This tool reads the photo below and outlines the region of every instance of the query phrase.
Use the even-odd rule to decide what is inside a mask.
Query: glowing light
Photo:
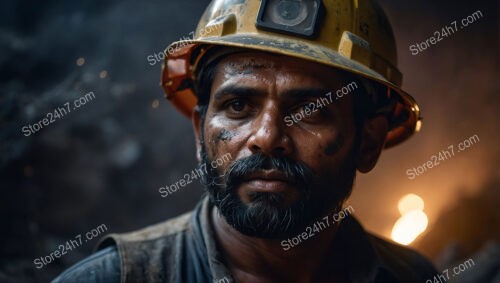
[[[76,64],[77,66],[81,66],[85,64],[85,58],[81,57],[76,60]]]
[[[156,99],[154,100],[153,100],[152,104],[152,108],[155,109],[157,109],[159,106],[159,101],[160,100]]]
[[[422,126],[422,122],[423,121],[419,120],[416,122],[415,131],[415,132],[419,132],[421,130]]]
[[[107,77],[108,73],[106,70],[102,70],[99,75],[100,78],[103,79]]]
[[[398,209],[402,216],[414,210],[417,210],[422,211],[424,208],[424,202],[420,196],[413,194],[408,194],[403,197],[402,197],[398,203]]]
[[[428,223],[428,219],[426,215],[423,211],[419,211],[415,210],[408,213],[399,218],[395,224],[392,231],[391,236],[392,239],[400,244],[407,245],[414,241],[427,227]]]
[[[419,235],[425,231],[428,225],[428,220],[427,215],[423,212],[424,206],[424,201],[418,195],[412,194],[408,194],[401,198],[398,204],[398,208],[402,216],[395,222],[391,235],[392,239],[400,244],[407,245],[414,241]]]

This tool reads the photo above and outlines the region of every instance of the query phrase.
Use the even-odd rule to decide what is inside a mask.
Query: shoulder
[[[93,282],[100,283],[107,283],[120,282],[120,259],[116,247],[111,246],[97,252],[77,263],[65,271],[52,281],[52,283],[60,283],[64,282],[75,283]]]
[[[100,250],[72,266],[52,281],[52,283],[72,282],[79,283],[89,282],[106,283],[120,282],[122,272],[129,273],[130,266],[125,265],[125,270],[122,271],[121,262],[131,260],[139,265],[138,263],[148,264],[153,261],[157,261],[157,257],[162,255],[161,251],[167,249],[174,244],[173,239],[182,234],[189,229],[191,212],[157,224],[152,225],[139,230],[121,234],[111,234],[105,237],[99,245]]]
[[[406,278],[410,277],[419,278],[419,281],[425,282],[425,281],[434,277],[438,272],[429,260],[414,250],[380,238],[370,234],[369,236],[373,246],[384,266],[395,273],[399,275],[400,278]]]
[[[106,240],[111,238],[116,241],[133,243],[134,242],[143,242],[154,241],[160,239],[164,239],[165,237],[174,236],[182,233],[189,229],[191,223],[190,219],[192,215],[192,211],[163,222],[146,227],[139,230],[121,234],[112,234],[105,238],[102,246],[106,246]]]

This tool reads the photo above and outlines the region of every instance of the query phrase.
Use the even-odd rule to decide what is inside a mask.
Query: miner
[[[306,228],[343,210],[345,201],[350,195],[357,172],[366,173],[373,169],[382,151],[406,140],[420,127],[420,114],[418,106],[412,97],[401,89],[402,73],[397,69],[395,40],[387,17],[374,0],[215,0],[210,3],[198,24],[194,39],[188,44],[179,41],[171,44],[163,66],[162,83],[168,100],[182,113],[191,119],[197,148],[196,156],[201,164],[209,164],[229,152],[233,160],[208,171],[202,177],[207,193],[193,211],[142,230],[124,234],[112,234],[101,243],[98,252],[63,273],[54,282],[156,282],[189,283],[212,282],[264,283],[351,282],[409,283],[425,282],[437,273],[432,264],[416,252],[377,237],[365,231],[352,214],[339,221],[331,222],[313,236],[304,237],[298,245],[286,249],[279,243],[303,234]],[[353,83],[360,87],[293,123],[286,123],[285,117],[304,112],[310,103]]]

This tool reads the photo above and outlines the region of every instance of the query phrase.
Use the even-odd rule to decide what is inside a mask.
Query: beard
[[[306,227],[315,220],[323,217],[328,213],[338,212],[351,192],[355,176],[354,155],[349,155],[348,160],[343,166],[334,172],[334,183],[330,179],[321,181],[320,177],[314,175],[312,170],[304,163],[285,157],[271,157],[260,154],[253,155],[233,161],[222,175],[216,168],[207,167],[207,173],[203,175],[202,182],[206,187],[211,203],[216,206],[228,224],[241,233],[248,236],[261,238],[282,240],[291,237],[303,232]],[[245,205],[237,191],[239,185],[243,183],[246,176],[257,171],[273,169],[277,170],[293,180],[293,184],[299,189],[299,198],[291,204],[286,205],[284,193],[276,192],[251,192],[247,193],[250,203]],[[202,144],[201,154],[202,164],[212,164],[206,153],[205,144]],[[313,188],[326,190],[322,193],[317,189],[313,194]]]

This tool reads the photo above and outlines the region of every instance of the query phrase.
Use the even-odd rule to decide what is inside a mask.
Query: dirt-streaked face
[[[203,140],[201,147],[202,161],[210,163],[229,153],[233,160],[215,168],[209,175],[208,188],[211,197],[228,223],[244,234],[260,237],[277,238],[285,237],[302,231],[305,225],[317,218],[322,217],[338,208],[350,193],[355,173],[357,148],[355,124],[353,115],[352,96],[355,92],[336,99],[335,92],[350,83],[342,73],[323,65],[283,56],[257,52],[233,54],[225,58],[217,65],[204,125],[194,128],[204,132],[199,135]]]

